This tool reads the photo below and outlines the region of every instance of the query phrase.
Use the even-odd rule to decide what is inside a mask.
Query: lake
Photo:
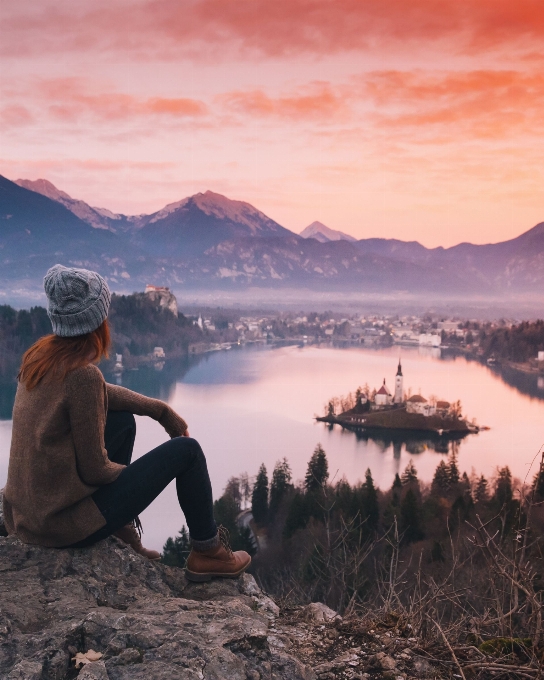
[[[363,479],[366,468],[371,469],[376,484],[385,489],[412,458],[422,480],[430,481],[438,463],[445,454],[436,451],[432,443],[423,440],[399,441],[365,439],[336,426],[332,428],[314,421],[314,415],[323,415],[324,404],[333,396],[344,395],[364,384],[378,388],[384,379],[392,391],[399,355],[399,347],[376,350],[356,348],[254,346],[210,353],[178,362],[167,362],[161,371],[145,368],[123,374],[122,385],[165,400],[189,423],[190,434],[199,440],[207,456],[215,497],[220,495],[229,477],[244,472],[254,476],[264,461],[270,477],[275,461],[287,456],[292,468],[294,480],[303,479],[308,461],[317,443],[321,443],[327,454],[331,478],[337,480],[344,476],[351,482]],[[494,369],[465,359],[416,348],[401,348],[405,390],[451,401],[461,400],[464,414],[490,429],[447,446],[457,446],[460,469],[492,477],[498,467],[509,465],[515,477],[522,480],[536,472],[535,458],[544,440],[544,387],[535,376]],[[173,484],[142,514],[146,546],[160,549],[168,536],[177,533],[184,521],[177,504]],[[164,441],[164,430],[152,420],[139,417],[135,453],[136,458]],[[12,421],[0,420],[0,488],[6,477]]]

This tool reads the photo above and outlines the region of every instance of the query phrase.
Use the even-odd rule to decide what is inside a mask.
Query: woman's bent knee
[[[171,441],[166,444],[171,446],[173,453],[186,463],[188,461],[193,462],[198,462],[202,461],[205,462],[205,455],[200,445],[197,440],[190,437],[177,437],[170,440]]]

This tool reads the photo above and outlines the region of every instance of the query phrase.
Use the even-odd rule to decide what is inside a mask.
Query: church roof
[[[385,384],[386,383],[384,383],[376,394],[379,395],[385,395],[390,396],[390,393],[387,388]]]
[[[415,403],[426,403],[427,401],[425,398],[420,395],[414,395],[408,399],[408,402]]]
[[[438,401],[437,401],[436,405],[438,409],[446,409],[450,407],[450,403],[446,401],[442,401],[440,400]]]

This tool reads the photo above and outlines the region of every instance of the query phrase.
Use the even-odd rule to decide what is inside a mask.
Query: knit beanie
[[[54,334],[63,337],[69,337],[87,334],[97,329],[107,317],[111,296],[107,283],[99,274],[85,269],[69,268],[57,264],[48,270],[44,279],[44,286],[48,301],[48,315],[51,321]]]

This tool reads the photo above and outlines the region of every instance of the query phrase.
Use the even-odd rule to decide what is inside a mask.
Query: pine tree
[[[401,523],[401,530],[403,533],[403,542],[409,543],[421,540],[424,536],[423,532],[421,528],[420,513],[416,496],[413,490],[409,488],[402,501],[400,509]]]
[[[283,531],[283,537],[289,539],[297,530],[305,528],[310,518],[309,507],[308,508],[307,498],[298,489],[290,502]]]
[[[418,483],[417,471],[411,458],[401,477],[401,481],[403,486],[414,484]]]
[[[396,507],[399,505],[402,486],[402,482],[400,477],[398,473],[396,473],[395,476],[391,491],[392,491],[391,500],[391,506]]]
[[[432,491],[439,496],[444,496],[450,489],[450,471],[448,466],[443,459],[441,460],[436,469],[432,483]]]
[[[307,492],[312,492],[323,489],[329,477],[328,468],[328,464],[325,452],[319,443],[318,444],[309,462],[305,478],[305,488]]]
[[[512,475],[507,465],[503,468],[499,469],[495,487],[495,492],[494,497],[499,507],[510,506],[513,498]]]
[[[169,537],[163,547],[162,562],[170,566],[175,566],[183,568],[191,549],[188,532],[184,525],[178,535],[174,539]]]
[[[538,472],[537,472],[533,481],[533,485],[535,500],[540,501],[544,500],[544,464],[542,464]]]
[[[262,525],[266,523],[268,514],[268,500],[269,488],[267,472],[265,465],[263,463],[260,467],[252,492],[251,507],[254,520],[258,525]]]
[[[365,475],[365,482],[363,486],[363,510],[364,518],[366,518],[369,527],[373,532],[377,529],[379,521],[379,507],[377,491],[375,487],[370,469],[367,469]]]
[[[277,512],[281,503],[291,484],[291,480],[292,476],[289,464],[285,457],[282,461],[277,461],[276,465],[273,471],[272,479],[270,491],[269,516],[273,518]]]
[[[447,467],[449,475],[449,481],[451,486],[453,486],[459,482],[460,478],[460,474],[457,461],[457,455],[456,451],[452,451],[449,457]]]
[[[476,486],[474,494],[476,503],[486,503],[489,499],[488,482],[483,473],[478,480]]]

